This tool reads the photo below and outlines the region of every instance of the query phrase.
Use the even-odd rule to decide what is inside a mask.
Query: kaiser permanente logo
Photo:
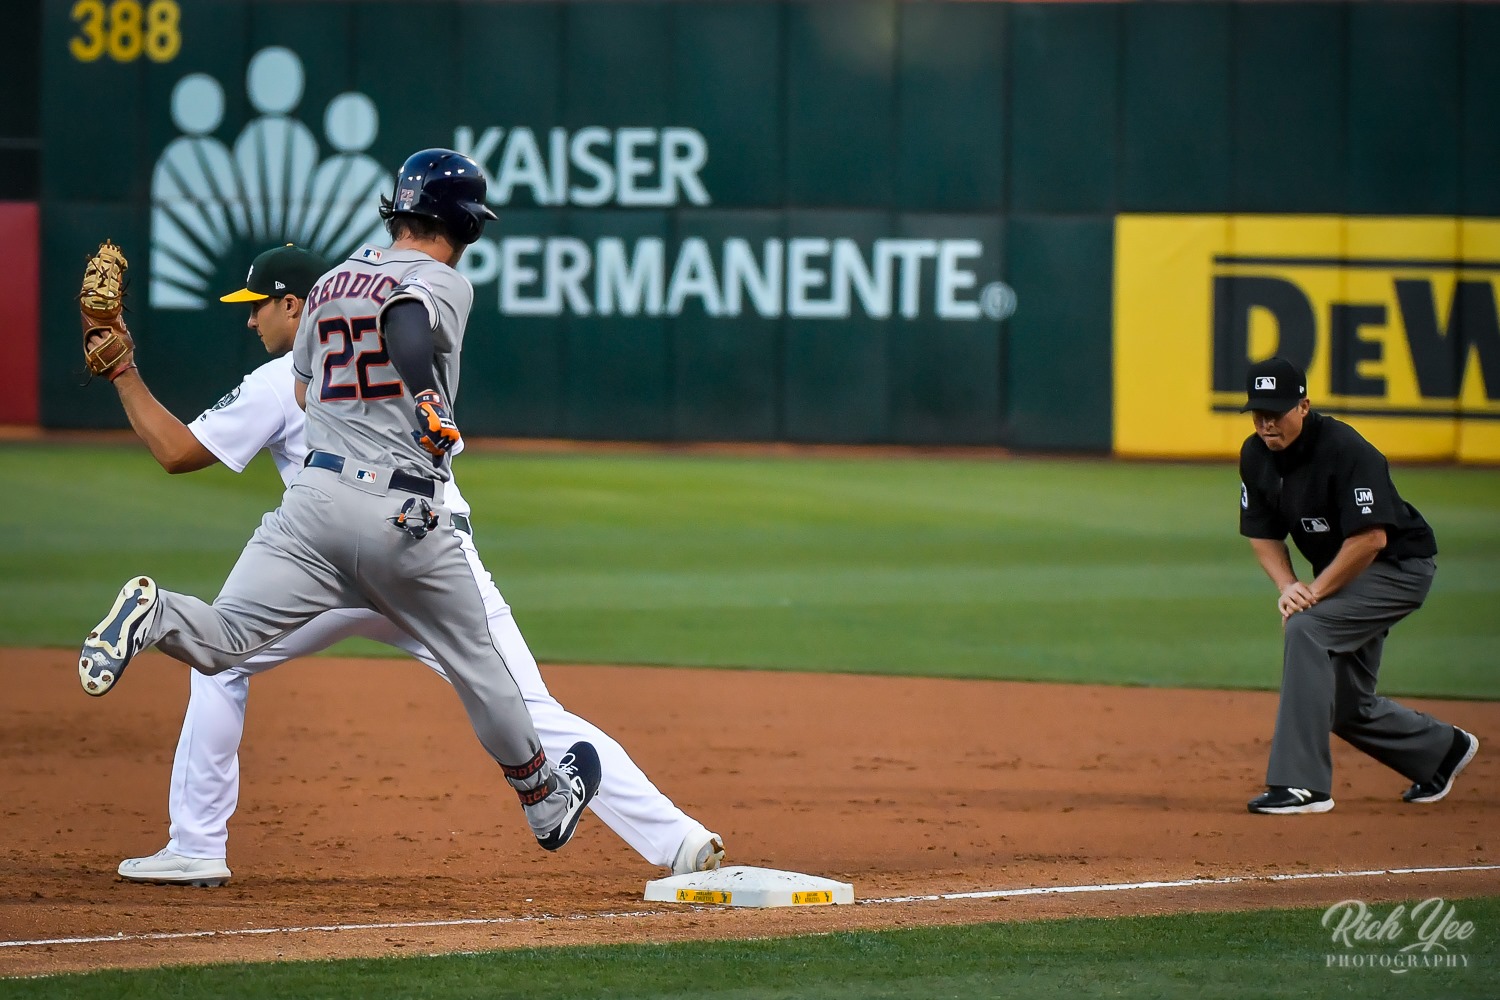
[[[703,208],[714,204],[702,174],[712,153],[698,130],[682,126],[567,129],[462,125],[454,129],[452,147],[474,158],[486,172],[489,200],[502,217],[467,251],[460,267],[482,297],[491,293],[500,314],[516,316],[673,316],[695,309],[710,317],[845,319],[861,313],[875,319],[1004,320],[1016,310],[1016,294],[1005,282],[979,278],[998,269],[981,240],[969,238],[880,238],[864,241],[812,233],[765,239],[634,236],[603,234],[593,238],[508,232],[506,209],[519,194],[541,209],[558,209],[577,219],[580,210]],[[172,119],[183,134],[163,151],[153,177],[151,304],[157,308],[202,309],[220,259],[231,249],[293,241],[336,261],[366,242],[386,242],[376,208],[392,171],[366,155],[378,132],[379,113],[368,95],[352,92],[337,96],[324,111],[322,138],[333,152],[323,158],[317,135],[296,117],[303,91],[302,61],[288,49],[272,46],[254,54],[246,76],[247,101],[260,113],[229,146],[213,136],[224,118],[223,88],[203,72],[184,77],[173,90]]]
[[[150,304],[159,309],[202,309],[220,262],[227,252],[291,242],[311,249],[331,260],[343,259],[363,242],[385,238],[378,212],[378,196],[388,186],[388,169],[364,153],[378,135],[379,115],[371,98],[356,92],[340,93],[324,108],[322,137],[331,153],[326,156],[312,129],[292,115],[302,102],[304,77],[301,59],[288,48],[270,47],[257,51],[248,64],[245,96],[258,113],[229,145],[214,136],[225,114],[224,88],[208,73],[184,75],[171,92],[171,116],[181,135],[166,146],[153,169]]]
[[[1324,955],[1324,968],[1382,970],[1398,975],[1417,970],[1467,969],[1474,962],[1464,949],[1472,947],[1477,932],[1473,923],[1460,917],[1456,906],[1438,896],[1410,906],[1398,903],[1385,912],[1378,911],[1360,900],[1345,900],[1330,906],[1322,915],[1321,924],[1330,934],[1330,951]]]

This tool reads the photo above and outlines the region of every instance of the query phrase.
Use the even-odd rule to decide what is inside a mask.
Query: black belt
[[[389,487],[395,489],[423,496],[430,499],[435,496],[436,486],[433,480],[409,474],[396,470],[392,470],[389,477]],[[319,451],[312,451],[307,454],[303,466],[342,473],[346,463],[345,457]]]

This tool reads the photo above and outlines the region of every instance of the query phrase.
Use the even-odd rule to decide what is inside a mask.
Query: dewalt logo
[[[1500,314],[1495,287],[1500,280],[1500,261],[1371,257],[1253,256],[1216,254],[1212,279],[1213,409],[1237,413],[1243,402],[1246,373],[1252,361],[1278,354],[1309,370],[1320,362],[1326,374],[1326,390],[1316,404],[1323,412],[1377,416],[1500,419]]]
[[[1393,458],[1500,462],[1500,221],[1487,219],[1306,216],[1119,216],[1116,221],[1114,366],[1116,450],[1125,454],[1202,457],[1235,455],[1251,427],[1240,411],[1250,364],[1278,354],[1306,370],[1312,407],[1353,423]]]

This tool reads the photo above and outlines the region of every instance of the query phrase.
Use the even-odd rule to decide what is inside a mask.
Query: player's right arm
[[[132,367],[116,377],[113,382],[133,430],[147,446],[153,456],[168,473],[179,474],[203,469],[218,461],[217,457],[207,449],[193,432],[158,401],[142,379],[138,369]]]
[[[432,456],[435,464],[459,442],[460,434],[448,411],[448,403],[440,389],[433,361],[437,346],[431,311],[422,302],[412,298],[392,299],[381,312],[379,318],[381,332],[390,360],[415,403],[418,426],[413,435],[418,444]]]

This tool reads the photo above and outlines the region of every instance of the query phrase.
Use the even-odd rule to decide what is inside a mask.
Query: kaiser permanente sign
[[[986,255],[981,240],[881,238],[866,246],[855,240],[809,235],[788,238],[708,240],[690,235],[673,245],[660,237],[599,237],[590,242],[573,237],[517,235],[481,239],[467,252],[462,268],[476,287],[496,283],[500,313],[523,316],[595,315],[672,316],[694,302],[709,316],[737,317],[748,311],[765,318],[838,319],[852,316],[856,307],[871,318],[934,316],[947,320],[1005,319],[1015,308],[1015,294],[999,280],[980,285],[974,265]],[[536,207],[633,208],[708,207],[712,200],[700,174],[710,155],[704,135],[689,127],[549,129],[541,136],[528,127],[474,129],[462,126],[455,131],[454,148],[474,158],[486,172],[490,202],[502,212],[523,191]]]
[[[1231,457],[1252,429],[1249,417],[1238,413],[1250,363],[1279,354],[1306,368],[1313,408],[1349,421],[1393,459],[1500,462],[1500,220],[1485,219],[1298,216],[1127,216],[1116,219],[1114,366],[1116,452],[1141,456]]]
[[[550,128],[459,126],[454,129],[452,147],[473,157],[486,172],[489,199],[502,217],[466,254],[461,267],[482,298],[491,285],[499,312],[510,316],[672,316],[694,307],[711,317],[842,319],[861,312],[876,319],[1000,320],[1012,314],[1016,299],[981,240],[972,238],[848,238],[813,232],[753,240],[732,235],[711,239],[693,233],[694,220],[683,213],[674,221],[678,238],[609,235],[620,210],[706,209],[714,202],[703,175],[711,154],[703,133],[685,126]],[[221,259],[237,247],[293,241],[335,261],[367,241],[385,240],[377,211],[379,192],[388,191],[393,169],[370,156],[380,130],[380,108],[363,92],[347,91],[327,102],[319,132],[304,119],[317,108],[303,108],[303,59],[289,48],[268,45],[251,56],[246,73],[246,101],[258,114],[230,140],[220,138],[227,103],[221,81],[206,72],[187,73],[173,87],[170,110],[179,134],[163,148],[152,171],[151,305],[163,309],[202,309]],[[591,209],[602,213],[593,238],[509,230],[514,224],[548,230]],[[734,232],[735,211],[716,212],[715,228]],[[864,222],[892,218],[883,206],[869,206]],[[557,212],[554,219],[536,222],[536,212]]]

